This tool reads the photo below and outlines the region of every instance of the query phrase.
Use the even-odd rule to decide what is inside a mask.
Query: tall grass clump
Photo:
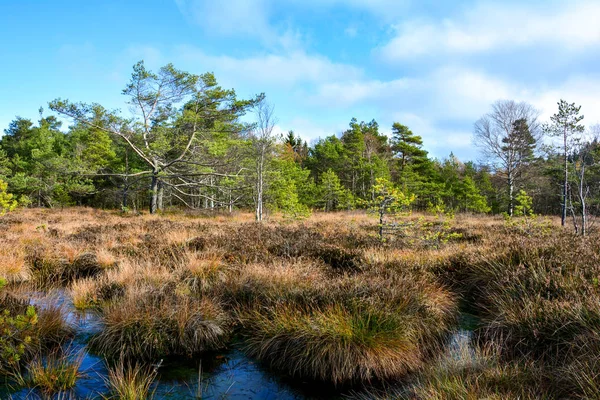
[[[138,364],[130,365],[121,360],[108,370],[108,375],[105,380],[106,385],[109,390],[109,395],[103,395],[103,399],[108,400],[148,400],[154,398],[154,393],[151,389],[157,373],[156,368],[150,367],[145,367]]]
[[[532,355],[553,359],[564,357],[571,349],[571,344],[577,338],[597,332],[600,327],[600,311],[597,306],[600,299],[600,290],[597,278],[600,274],[600,255],[591,241],[564,234],[558,234],[551,238],[506,239],[506,245],[503,249],[480,257],[474,262],[464,265],[461,272],[468,291],[484,320],[486,327],[484,332],[487,337],[504,343],[504,354],[513,353],[517,355]]]
[[[261,306],[241,306],[239,313],[247,353],[276,369],[285,371],[294,376],[339,384],[351,384],[400,377],[423,365],[432,350],[441,343],[450,326],[455,314],[455,305],[453,297],[441,287],[407,279],[378,280],[377,278],[353,275],[332,279],[314,287],[286,286],[278,291],[271,287],[271,294],[250,297],[261,300]],[[435,291],[439,291],[433,299],[426,298]]]
[[[338,305],[319,309],[298,309],[293,306],[282,305],[268,312],[256,311],[246,314],[244,327],[251,334],[246,341],[246,347],[250,355],[266,362],[273,368],[286,371],[291,375],[332,382],[337,384],[352,381],[366,381],[400,376],[420,365],[422,355],[411,324],[398,318],[373,310],[346,310]]]
[[[83,360],[83,355],[77,355],[73,356],[59,352],[54,352],[45,357],[37,357],[28,365],[27,382],[32,386],[47,394],[53,394],[59,392],[68,390],[74,387],[77,381],[82,375],[80,371],[80,367]]]
[[[190,356],[203,351],[220,349],[225,346],[231,330],[230,318],[214,299],[185,297],[155,289],[136,287],[129,290],[125,297],[104,307],[101,311],[105,329],[91,339],[90,346],[100,353],[110,358],[120,358],[142,360],[151,360],[161,357],[180,355]]]

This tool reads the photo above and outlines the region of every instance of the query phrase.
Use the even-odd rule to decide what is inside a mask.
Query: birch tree
[[[508,202],[507,213],[512,216],[514,208],[514,198],[515,188],[519,186],[519,180],[524,169],[531,160],[540,137],[540,125],[538,121],[539,113],[534,107],[524,102],[517,103],[511,100],[502,100],[492,104],[492,111],[484,116],[475,123],[474,134],[474,142],[481,150],[483,154],[497,172],[503,176],[506,181]]]
[[[571,160],[573,168],[571,173],[572,177],[572,189],[569,198],[569,207],[572,216],[575,233],[586,237],[589,230],[591,213],[590,210],[590,198],[594,193],[598,194],[598,177],[599,167],[598,162],[600,158],[600,146],[599,142],[600,134],[600,125],[595,125],[579,138],[573,142]]]
[[[274,107],[268,103],[264,99],[256,104],[256,122],[255,127],[251,132],[250,139],[253,152],[255,171],[255,191],[254,195],[255,211],[255,217],[256,221],[261,222],[264,217],[265,190],[266,192],[268,166],[272,156],[276,142],[274,135],[274,128],[276,123],[274,115]]]

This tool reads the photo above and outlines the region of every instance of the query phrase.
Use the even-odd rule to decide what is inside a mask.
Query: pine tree
[[[544,129],[548,135],[562,138],[563,162],[563,174],[561,216],[561,225],[565,226],[567,213],[568,191],[569,172],[568,159],[568,154],[573,141],[577,136],[583,132],[585,128],[580,123],[585,117],[579,114],[581,106],[576,106],[575,103],[568,103],[561,99],[558,103],[558,112],[551,117],[551,124],[545,126]]]
[[[399,161],[399,168],[400,172],[404,171],[407,165],[411,164],[415,165],[424,162],[427,158],[427,151],[422,149],[423,141],[421,136],[416,135],[406,126],[397,122],[392,125],[392,145],[391,147],[394,155]]]

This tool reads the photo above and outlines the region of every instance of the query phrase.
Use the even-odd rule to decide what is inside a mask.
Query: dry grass
[[[421,365],[422,355],[418,345],[418,335],[413,324],[405,318],[395,318],[388,313],[371,310],[348,310],[338,306],[304,309],[288,305],[282,305],[273,308],[267,313],[256,310],[242,314],[247,336],[246,347],[250,355],[267,362],[273,368],[286,371],[291,375],[341,383],[352,381],[366,382],[376,379],[398,377]]]
[[[95,350],[109,358],[117,358],[122,357],[128,360],[156,360],[163,357],[176,355],[191,356],[203,351],[220,349],[226,344],[230,331],[230,322],[227,315],[221,308],[219,303],[209,298],[198,299],[178,296],[167,288],[160,290],[145,286],[129,286],[124,297],[101,308],[105,326],[102,332],[93,338],[90,344]]]
[[[99,305],[98,289],[99,281],[92,278],[85,278],[73,282],[70,286],[69,292],[71,296],[74,307],[79,310],[84,310],[94,308]]]
[[[516,399],[527,400],[556,398],[547,384],[548,377],[544,375],[542,370],[529,360],[515,360],[509,363],[501,361],[500,350],[496,345],[489,345],[482,348],[469,348],[464,344],[454,352],[442,355],[417,373],[412,376],[402,385],[397,384],[381,389],[373,389],[355,393],[350,397],[356,400],[465,400],[477,400],[481,399],[500,400],[511,400]]]
[[[583,240],[558,229],[545,236],[525,236],[504,226],[502,218],[457,215],[453,229],[461,238],[435,249],[392,240],[382,245],[377,238],[377,222],[362,212],[317,214],[302,222],[283,221],[276,216],[262,224],[253,223],[251,213],[212,216],[178,213],[159,216],[127,216],[112,212],[76,208],[59,211],[31,209],[12,213],[1,219],[0,246],[0,277],[7,281],[9,292],[65,287],[78,309],[97,309],[105,327],[91,342],[107,358],[139,359],[154,363],[164,356],[186,356],[231,345],[233,336],[239,337],[248,354],[275,368],[294,376],[339,384],[372,382],[399,378],[413,382],[394,395],[425,399],[478,398],[522,398],[571,396],[592,399],[599,390],[600,332],[600,254],[597,235]],[[483,350],[476,365],[460,366],[441,361],[440,351],[458,322],[459,304],[481,320],[475,338],[484,348],[492,343],[498,348],[492,356]],[[49,309],[38,334],[59,342],[64,319]],[[530,377],[537,373],[553,382],[550,388]]]

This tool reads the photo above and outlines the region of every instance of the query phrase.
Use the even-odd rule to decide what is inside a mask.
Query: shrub
[[[0,217],[16,208],[19,203],[13,198],[14,196],[6,191],[8,186],[7,183],[0,179]]]
[[[11,311],[3,306],[0,316],[0,374],[9,374],[19,368],[22,357],[31,350],[32,343],[36,336],[36,325],[38,322],[38,316],[34,307],[29,305],[24,314],[19,314],[11,313]]]

